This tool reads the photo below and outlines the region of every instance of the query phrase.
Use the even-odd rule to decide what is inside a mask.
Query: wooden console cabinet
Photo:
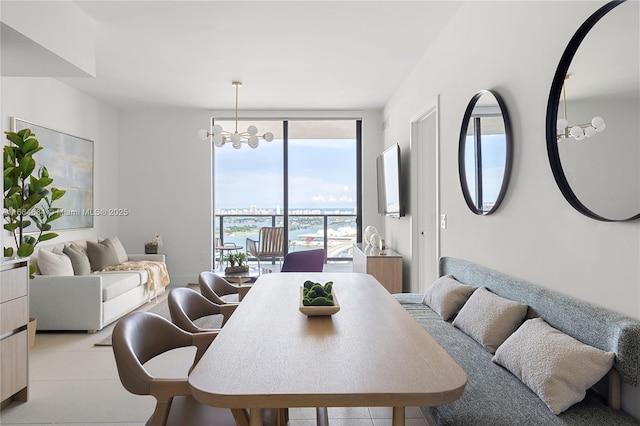
[[[353,271],[370,274],[374,276],[390,293],[400,293],[403,291],[402,286],[402,256],[398,253],[390,249],[381,250],[370,246],[364,246],[360,243],[355,243],[353,249]]]
[[[5,406],[13,400],[22,401],[27,401],[28,395],[28,335],[29,307],[28,290],[28,259],[4,259],[0,264],[0,408]]]

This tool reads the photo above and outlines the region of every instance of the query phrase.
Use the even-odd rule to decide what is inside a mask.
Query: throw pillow
[[[115,247],[112,241],[106,240],[95,242],[87,240],[87,253],[92,271],[98,271],[103,269],[108,266],[116,265],[120,263],[117,254]]]
[[[451,275],[441,277],[433,283],[426,292],[421,302],[430,307],[446,321],[450,320],[460,309],[465,303],[476,289],[476,287],[463,284],[454,279]]]
[[[599,381],[612,367],[615,355],[585,344],[552,327],[541,318],[529,319],[499,347],[492,360],[508,369],[541,398],[556,416],[584,398],[587,390]]]
[[[492,293],[485,287],[481,287],[474,292],[462,308],[452,323],[485,347],[492,355],[496,350],[521,324],[527,312],[527,305],[504,298]]]
[[[41,249],[38,254],[37,261],[38,268],[41,274],[44,275],[73,276],[74,273],[71,261],[68,256],[58,249],[57,248],[50,251]]]
[[[73,269],[75,275],[89,275],[91,272],[91,268],[89,260],[87,254],[84,250],[74,243],[64,246],[63,253],[67,255],[72,263]]]
[[[116,251],[118,257],[119,263],[120,264],[128,261],[128,256],[124,247],[118,237],[114,237],[113,238],[109,238],[105,239],[110,242],[114,247]]]

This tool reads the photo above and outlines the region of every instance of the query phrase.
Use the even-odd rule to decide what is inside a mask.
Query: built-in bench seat
[[[620,380],[637,387],[640,377],[640,322],[616,313],[460,259],[445,257],[440,260],[440,276],[451,275],[461,283],[478,287],[484,286],[497,295],[529,305],[527,318],[541,317],[553,327],[589,345],[615,354],[614,368],[602,381],[587,392],[587,397],[560,414],[555,416],[543,401],[521,381],[509,371],[493,361],[492,356],[482,345],[448,321],[444,321],[438,314],[422,302],[423,294],[402,293],[394,295],[407,311],[432,335],[468,374],[468,382],[462,397],[455,402],[437,407],[422,407],[425,414],[435,425],[489,425],[493,426],[532,425],[636,425],[640,422],[630,415],[607,405],[606,396],[610,398],[614,408],[620,404]]]

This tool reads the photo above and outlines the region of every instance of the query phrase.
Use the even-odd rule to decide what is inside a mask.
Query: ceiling
[[[244,82],[239,95],[240,109],[267,110],[357,110],[383,107],[424,54],[462,3],[455,1],[75,1],[77,5],[97,23],[96,78],[60,78],[63,82],[119,108],[178,107],[232,110],[236,104],[232,80]]]

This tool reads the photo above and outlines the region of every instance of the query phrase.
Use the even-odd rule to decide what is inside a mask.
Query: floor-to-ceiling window
[[[260,141],[259,147],[252,149],[244,143],[240,149],[234,149],[230,144],[214,148],[214,184],[215,232],[224,242],[245,246],[247,236],[256,240],[261,226],[285,226],[287,251],[295,251],[321,247],[326,249],[328,261],[350,259],[352,255],[351,248],[358,235],[358,217],[359,183],[360,121],[352,119],[323,120],[240,121],[238,125],[240,133],[250,124],[257,126],[260,134],[270,131],[275,135],[273,142]],[[226,130],[234,131],[236,122],[216,120]]]

